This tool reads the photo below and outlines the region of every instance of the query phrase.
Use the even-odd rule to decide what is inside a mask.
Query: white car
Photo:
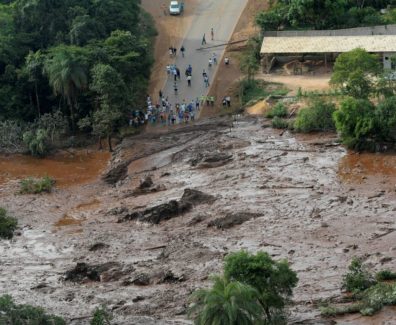
[[[170,2],[169,11],[170,15],[180,15],[182,12],[184,8],[184,3],[182,2],[176,1],[172,1]]]

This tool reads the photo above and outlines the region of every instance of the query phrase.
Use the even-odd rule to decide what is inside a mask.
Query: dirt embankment
[[[387,158],[378,160],[376,169],[366,165],[367,157],[348,159],[342,147],[334,144],[334,137],[295,137],[287,132],[280,136],[278,132],[261,126],[268,124],[260,118],[244,117],[231,127],[227,121],[216,120],[162,134],[143,134],[125,141],[114,155],[111,166],[115,166],[127,159],[131,159],[124,178],[112,186],[99,182],[78,187],[56,189],[53,194],[38,196],[15,196],[16,182],[7,182],[1,194],[2,205],[18,218],[21,229],[12,242],[0,241],[0,252],[2,257],[0,291],[14,296],[18,302],[45,306],[51,312],[63,315],[74,324],[87,324],[94,307],[105,304],[112,310],[117,324],[163,324],[186,319],[187,298],[194,289],[210,285],[208,275],[221,272],[223,258],[229,252],[244,249],[254,252],[264,249],[276,259],[287,258],[299,277],[290,318],[291,322],[303,324],[328,324],[318,314],[317,303],[323,299],[339,297],[341,280],[353,256],[363,256],[373,268],[396,268],[394,213],[396,208],[395,175],[381,172],[380,166],[388,166]],[[396,319],[386,312],[377,316],[390,322]],[[366,319],[350,320],[348,324],[362,324]]]

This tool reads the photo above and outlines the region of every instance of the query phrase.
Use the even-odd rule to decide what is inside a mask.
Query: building
[[[286,62],[288,60],[298,58],[302,59],[309,56],[324,60],[325,66],[330,61],[334,61],[338,54],[350,51],[356,48],[363,48],[368,52],[378,54],[381,58],[385,69],[394,69],[391,58],[396,55],[396,25],[390,25],[386,26],[380,26],[355,28],[339,30],[307,31],[293,31],[271,32],[264,33],[264,37],[261,49],[263,71],[269,73],[276,60]]]

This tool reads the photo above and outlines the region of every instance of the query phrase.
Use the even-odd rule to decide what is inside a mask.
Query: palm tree
[[[66,98],[70,111],[73,132],[75,128],[75,120],[74,113],[78,106],[77,99],[78,91],[85,88],[87,84],[87,77],[83,67],[72,53],[65,48],[59,48],[50,59],[46,61],[45,70],[49,79],[49,82],[53,90],[55,95],[60,95]]]
[[[230,282],[226,278],[219,276],[213,277],[214,283],[212,289],[201,289],[194,292],[191,297],[192,304],[189,310],[189,316],[194,319],[195,325],[242,325],[263,324],[264,320],[264,311],[257,298],[259,293],[251,286],[235,281]]]

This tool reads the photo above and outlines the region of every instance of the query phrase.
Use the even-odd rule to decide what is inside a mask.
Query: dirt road
[[[208,47],[225,43],[229,40],[235,27],[239,17],[248,1],[246,0],[235,0],[231,1],[223,0],[207,0],[199,2],[192,21],[190,29],[186,33],[180,44],[172,44],[178,49],[178,53],[173,63],[181,70],[181,80],[177,81],[178,91],[178,96],[174,92],[174,83],[173,78],[169,77],[163,89],[164,95],[169,97],[170,104],[180,103],[184,100],[188,102],[202,95],[206,95],[209,89],[204,86],[202,74],[204,68],[208,75],[211,83],[217,70],[217,66],[208,67],[209,58],[215,54],[218,59],[222,57],[224,47],[218,47],[211,49],[201,49],[203,36],[205,34],[207,44],[202,47]],[[192,86],[188,87],[184,73],[186,68],[190,63],[192,67]],[[186,49],[185,57],[182,57],[180,50],[182,43]],[[214,28],[214,39],[211,41],[211,28]],[[180,17],[172,17],[176,20]]]

